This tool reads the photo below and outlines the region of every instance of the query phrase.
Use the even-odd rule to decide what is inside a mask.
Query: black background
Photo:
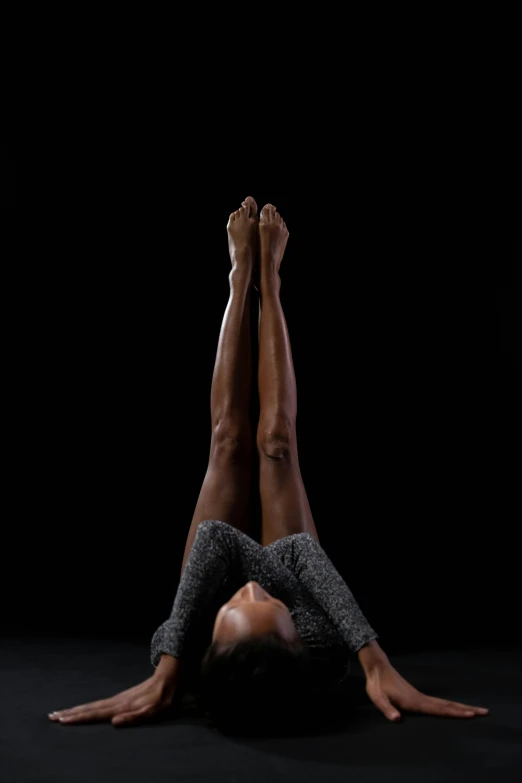
[[[0,208],[7,209],[16,206],[16,164],[13,146],[8,144],[0,144]]]
[[[37,182],[39,209],[32,209],[27,196],[18,205],[24,238],[35,252],[23,260],[10,296],[17,312],[12,323],[14,369],[7,378],[15,403],[6,413],[15,428],[7,476],[14,498],[3,555],[5,584],[4,632],[148,639],[170,612],[177,587],[186,536],[207,463],[210,440],[210,385],[221,321],[228,298],[227,218],[247,194],[278,206],[291,234],[281,270],[281,295],[291,338],[298,390],[298,441],[302,473],[323,547],[348,583],[386,650],[510,640],[517,634],[519,501],[517,497],[514,314],[514,270],[519,251],[507,239],[485,263],[476,261],[465,216],[458,208],[464,175],[435,157],[433,145],[398,134],[384,147],[362,127],[347,147],[279,137],[251,139],[245,131],[220,127],[225,142],[209,144],[214,129],[210,125],[171,136],[150,126],[113,139],[100,131],[64,141],[52,163],[52,175]]]

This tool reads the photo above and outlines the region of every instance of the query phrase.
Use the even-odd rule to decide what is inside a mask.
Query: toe
[[[273,216],[274,215],[275,207],[271,204],[266,204],[263,208],[261,214],[261,219],[266,221],[270,220]]]
[[[247,196],[243,202],[242,201],[242,206],[250,208],[250,217],[256,217],[258,209],[255,201],[252,196]]]

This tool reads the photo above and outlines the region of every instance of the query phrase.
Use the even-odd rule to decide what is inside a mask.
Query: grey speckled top
[[[210,643],[216,614],[220,607],[248,581],[255,580],[273,596],[284,602],[289,609],[298,633],[309,649],[313,660],[328,669],[328,682],[340,682],[350,669],[351,655],[378,636],[366,620],[347,585],[316,539],[309,533],[294,534],[277,540],[264,547],[249,536],[226,523],[216,520],[205,520],[199,524],[194,542],[180,580],[170,617],[154,633],[151,644],[151,662],[156,668],[163,653],[188,661],[199,654],[199,660]]]

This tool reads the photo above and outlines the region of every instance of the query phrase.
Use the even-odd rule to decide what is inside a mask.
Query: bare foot
[[[273,205],[268,204],[263,207],[261,212],[259,224],[260,252],[261,273],[269,272],[278,273],[289,235],[289,232],[284,221]]]
[[[255,255],[258,222],[257,219],[257,205],[255,201],[252,197],[248,196],[237,211],[231,213],[227,226],[229,250],[233,268],[247,268],[252,272]]]

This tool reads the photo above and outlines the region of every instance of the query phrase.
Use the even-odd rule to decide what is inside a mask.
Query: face
[[[227,643],[250,636],[259,635],[270,632],[277,632],[289,640],[293,640],[297,637],[298,633],[288,608],[283,602],[273,597],[255,581],[250,581],[234,594],[219,610],[216,616],[213,633],[212,640]]]

